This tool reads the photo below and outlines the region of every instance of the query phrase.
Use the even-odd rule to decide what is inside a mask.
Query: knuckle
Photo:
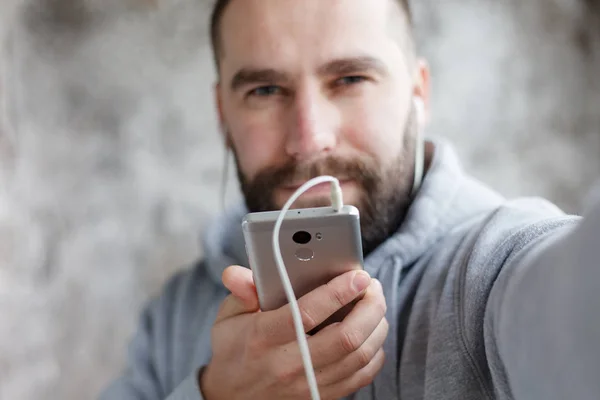
[[[363,373],[359,378],[359,384],[363,387],[368,385],[372,383],[378,373],[380,369],[379,370],[378,366],[372,365],[373,366],[370,365],[364,369]]]
[[[300,366],[294,364],[282,365],[279,363],[273,362],[270,369],[278,384],[288,387],[296,381],[301,370]]]
[[[383,344],[388,336],[389,332],[389,324],[387,320],[387,319],[384,318],[381,323],[380,331],[380,339],[381,344]]]
[[[349,354],[357,350],[361,345],[362,341],[357,331],[345,329],[341,331],[341,335],[340,339],[342,348]]]
[[[377,288],[378,291],[383,292],[383,287],[380,280],[376,278],[373,278],[372,280],[375,284]]]
[[[358,366],[358,369],[361,369],[367,366],[371,361],[373,356],[372,351],[364,346],[360,348],[355,352]]]
[[[385,299],[382,295],[375,304],[376,312],[379,314],[377,315],[385,316],[387,312],[387,305]]]
[[[361,388],[370,385],[373,381],[375,377],[375,374],[370,371],[365,371],[359,375],[357,382],[359,388]]]
[[[381,349],[366,367],[360,370],[357,381],[357,384],[360,388],[371,384],[377,375],[383,367],[385,359],[385,353]]]
[[[368,374],[364,373],[358,377],[356,386],[358,387],[355,389],[360,389],[369,385],[372,383],[372,380]]]
[[[388,318],[384,318],[382,322],[383,323],[383,327],[386,337],[389,330],[389,323],[387,319]]]
[[[343,291],[341,291],[339,287],[332,282],[326,283],[326,285],[329,298],[330,302],[338,308],[343,307],[346,303],[345,297]]]
[[[317,323],[315,318],[314,318],[306,305],[299,302],[298,305],[303,325],[306,331],[307,330],[311,329],[316,326]],[[293,326],[293,319],[290,315],[290,325]]]

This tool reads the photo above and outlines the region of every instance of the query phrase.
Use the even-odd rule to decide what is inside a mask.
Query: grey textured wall
[[[144,1],[140,0],[31,0],[16,8],[17,0],[4,0],[0,6],[0,39],[4,45],[0,66],[3,109],[8,118],[0,133],[0,399],[91,399],[121,369],[127,340],[132,334],[140,308],[173,272],[201,256],[200,236],[208,220],[220,210],[218,194],[223,153],[216,128],[211,90],[214,75],[207,45],[207,0]],[[584,194],[600,171],[600,125],[598,81],[593,73],[600,67],[595,17],[589,12],[589,2],[572,0],[445,0],[419,2],[416,10],[419,41],[433,68],[434,94],[432,133],[446,136],[455,142],[469,170],[508,195],[543,195],[570,211],[579,211]],[[230,193],[237,193],[232,175]]]

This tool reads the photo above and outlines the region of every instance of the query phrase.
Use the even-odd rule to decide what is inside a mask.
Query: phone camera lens
[[[311,234],[305,231],[299,231],[294,234],[292,238],[295,243],[304,245],[305,244],[309,243],[311,239]]]

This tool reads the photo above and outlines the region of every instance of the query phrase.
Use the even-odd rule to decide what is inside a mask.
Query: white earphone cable
[[[417,129],[415,137],[415,149],[414,172],[413,187],[411,193],[411,197],[414,197],[420,188],[422,182],[424,171],[424,161],[425,156],[424,151],[424,139],[423,135],[424,115],[425,112],[422,100],[415,100],[415,109],[417,121]]]
[[[304,192],[317,185],[329,182],[331,183],[331,191],[332,207],[335,212],[339,211],[343,207],[342,193],[339,182],[336,178],[329,176],[321,176],[310,180],[300,187],[296,191],[287,202],[282,209],[274,227],[272,240],[274,256],[279,273],[291,311],[305,371],[307,378],[312,400],[320,400],[318,388],[302,320],[298,305],[281,253],[279,237],[282,224],[286,214],[292,205]]]
[[[415,159],[414,174],[413,187],[411,192],[411,196],[414,197],[420,188],[422,182],[424,166],[424,140],[419,130],[416,135],[415,152]]]
[[[221,183],[221,191],[220,195],[221,211],[223,212],[226,207],[226,200],[227,188],[229,172],[229,165],[230,151],[226,146],[224,149],[224,159],[222,172]]]

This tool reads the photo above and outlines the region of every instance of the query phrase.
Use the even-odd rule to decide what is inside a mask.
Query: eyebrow
[[[230,85],[232,90],[235,91],[244,86],[254,84],[261,84],[285,81],[288,79],[286,74],[273,69],[265,69],[243,68],[237,72],[232,79]]]
[[[331,61],[319,68],[318,72],[322,75],[347,75],[370,71],[374,71],[379,74],[383,75],[387,74],[387,70],[384,64],[379,60],[373,57],[367,56],[363,56],[359,57],[354,57],[338,59]]]
[[[367,71],[374,71],[381,75],[387,74],[387,70],[384,64],[379,60],[373,57],[367,56],[362,56],[358,57],[354,57],[337,59],[329,62],[319,68],[318,75],[347,75],[359,73],[363,73]],[[247,67],[241,69],[233,76],[230,86],[232,91],[236,91],[243,86],[261,84],[271,84],[275,82],[289,81],[288,75],[280,71],[268,68],[251,68]]]

